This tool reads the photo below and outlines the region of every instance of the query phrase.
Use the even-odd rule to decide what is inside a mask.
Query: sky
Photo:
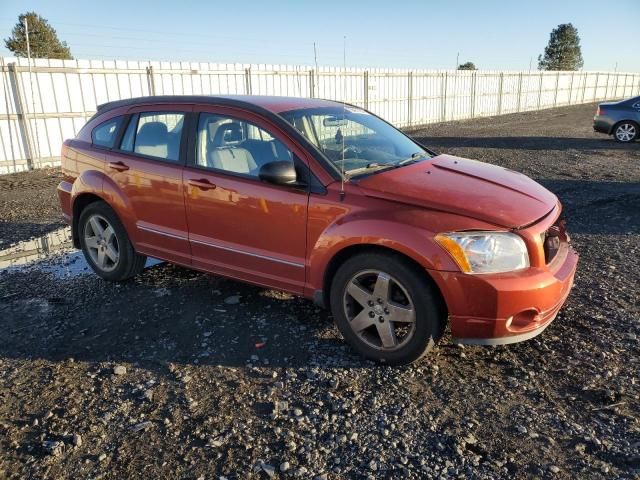
[[[552,29],[562,23],[571,23],[579,29],[585,70],[640,72],[640,26],[640,0],[617,0],[614,5],[603,1],[579,0],[496,1],[492,0],[412,1],[257,0],[126,0],[95,1],[91,0],[0,0],[0,36],[4,39],[8,37],[20,13],[32,10],[49,20],[61,39],[68,43],[75,58],[88,59],[175,60],[227,63],[314,64],[314,41],[316,45],[318,65],[343,66],[343,41],[346,45],[346,65],[356,67],[447,69],[455,68],[457,63],[472,62],[480,69],[522,70],[537,69],[537,56],[543,52]],[[1,41],[0,56],[11,56]]]

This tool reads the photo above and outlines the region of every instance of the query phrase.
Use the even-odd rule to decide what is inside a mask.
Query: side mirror
[[[295,184],[297,180],[297,174],[293,162],[287,161],[272,161],[261,166],[258,177],[263,181],[279,185],[288,185]]]

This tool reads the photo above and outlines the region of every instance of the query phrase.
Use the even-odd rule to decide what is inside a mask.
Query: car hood
[[[519,228],[532,223],[549,213],[557,204],[558,200],[555,195],[525,175],[508,169],[480,162],[448,155],[440,155],[428,160],[394,169],[387,170],[361,179],[358,183],[365,195],[467,216],[507,228]]]

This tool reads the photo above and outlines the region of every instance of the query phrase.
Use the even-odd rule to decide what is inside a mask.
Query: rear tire
[[[123,225],[117,215],[109,205],[104,202],[98,201],[90,204],[82,210],[78,223],[78,234],[82,250],[86,260],[96,274],[106,280],[113,281],[124,281],[140,273],[144,268],[147,257],[136,253]]]
[[[391,365],[409,364],[419,359],[431,349],[443,333],[446,322],[446,314],[435,288],[420,270],[400,256],[376,252],[359,254],[344,262],[338,269],[331,284],[330,303],[336,325],[345,339],[360,355],[375,361]]]
[[[617,124],[616,124],[613,130],[613,135],[616,141],[622,143],[629,143],[635,141],[638,137],[640,129],[640,126],[636,123],[632,121],[623,121]]]

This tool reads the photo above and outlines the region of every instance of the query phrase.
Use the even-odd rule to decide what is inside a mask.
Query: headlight
[[[436,235],[435,239],[453,258],[464,273],[496,273],[513,271],[529,267],[529,260],[527,248],[522,238],[515,234],[507,232],[453,232]]]

